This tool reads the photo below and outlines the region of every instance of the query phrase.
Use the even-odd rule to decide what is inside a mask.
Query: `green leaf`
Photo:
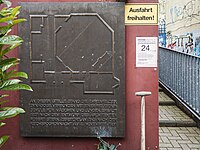
[[[0,105],[4,104],[5,103],[9,102],[9,100],[1,99],[7,97],[10,95],[1,95],[0,98]]]
[[[103,145],[104,150],[109,150],[107,145]]]
[[[3,83],[0,87],[1,90],[2,88],[2,90],[7,87],[13,85],[17,84],[22,81],[18,79],[11,79],[13,80],[8,80],[4,82]]]
[[[0,62],[0,67],[4,67],[3,66],[15,63],[19,62],[18,61],[18,59],[16,58],[7,58],[9,59],[5,59],[1,61]]]
[[[4,4],[8,6],[4,8],[1,7],[0,14],[0,25],[1,23],[0,30],[0,92],[2,93],[3,90],[27,90],[32,91],[32,88],[28,85],[24,84],[20,84],[21,80],[17,79],[14,78],[28,78],[27,74],[23,72],[17,72],[13,66],[14,66],[20,62],[17,58],[9,58],[5,55],[20,45],[23,41],[19,36],[13,35],[9,35],[9,33],[12,29],[13,26],[19,23],[26,21],[25,19],[17,19],[17,15],[20,13],[19,8],[20,10],[20,6],[18,6],[14,8],[7,8],[11,6],[11,2],[8,0],[0,0],[0,4]],[[22,108],[14,107],[2,107],[4,108],[0,108],[0,120],[2,120],[8,118],[14,117],[17,115],[25,112]],[[0,139],[0,147],[8,140],[9,136],[2,136]],[[0,95],[0,105],[5,103],[9,101],[3,97],[5,97],[9,95]],[[0,127],[4,125],[6,124],[2,122],[0,122],[0,123]]]
[[[15,18],[8,16],[10,17],[6,17],[0,18],[0,23],[6,22],[5,23],[13,20]]]
[[[0,110],[0,120],[3,120],[7,118],[11,118],[17,116],[18,114],[25,113],[25,112],[22,108],[16,107],[2,107],[4,108],[0,108],[1,112]]]
[[[29,85],[23,84],[13,84],[15,85],[11,85],[3,88],[0,90],[24,90],[33,91],[31,87]]]
[[[0,57],[4,56],[6,54],[12,50],[20,45],[22,43],[17,43],[19,44],[14,44],[10,46],[9,46],[5,49],[2,51],[1,52]]]
[[[10,76],[10,75],[15,73],[17,71],[13,69],[13,68],[8,71],[4,72],[3,71],[3,75],[2,80],[5,81],[9,79],[8,76]]]
[[[10,96],[6,94],[2,94],[4,95],[0,95],[0,99],[3,98]]]
[[[17,20],[13,20],[12,24],[8,26],[11,27],[12,27],[12,26],[22,22],[28,21],[25,19],[15,19]]]
[[[13,4],[9,1],[7,0],[2,0],[3,3],[7,5],[7,7],[9,7]]]
[[[111,150],[116,150],[116,146],[113,144],[111,144],[109,148]]]
[[[25,112],[22,108],[18,107],[2,107],[1,109],[0,107],[0,111],[9,111],[11,113],[15,111],[15,112],[20,113],[25,113]]]
[[[103,143],[99,143],[97,150],[109,150],[107,148]]]
[[[17,73],[10,74],[7,76],[6,77],[7,79],[15,77],[19,77],[23,78],[28,79],[28,75],[24,72],[15,72]]]
[[[10,63],[12,64],[4,65],[2,68],[2,72],[3,72],[10,68],[11,67],[17,65],[14,63]]]
[[[0,127],[4,126],[6,123],[0,122]]]
[[[100,142],[98,146],[98,150],[108,150],[108,146],[104,143]]]
[[[4,37],[0,38],[0,44],[5,45],[21,44],[23,42],[22,38],[18,37],[20,36],[12,35],[11,35]]]
[[[2,37],[8,34],[11,30],[8,26],[1,26],[0,29],[0,37]]]
[[[9,136],[2,136],[0,139],[0,147],[2,147],[4,143],[8,140]]]
[[[9,8],[5,7],[0,11],[1,18],[3,18],[7,16],[11,15],[11,13],[13,9],[11,8],[7,9]]]
[[[14,17],[18,15],[19,14],[19,10],[21,7],[22,6],[18,6],[14,8],[13,7],[12,14],[13,18]]]

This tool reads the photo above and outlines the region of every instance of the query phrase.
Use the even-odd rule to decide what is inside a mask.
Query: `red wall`
[[[152,96],[146,97],[146,149],[150,149],[153,150],[158,149],[159,142],[158,133],[158,72],[158,68],[135,68],[136,64],[135,59],[136,55],[136,37],[142,36],[143,37],[158,37],[158,26],[126,26],[126,134],[125,138],[113,139],[104,139],[108,142],[118,144],[119,142],[123,145],[118,150],[140,150],[140,126],[141,128],[140,119],[140,98],[135,96],[135,92],[143,90],[150,91],[152,92]],[[19,131],[19,119],[17,116],[15,119],[11,119],[7,120],[7,124],[5,127],[1,127],[0,132],[3,134],[11,135],[9,141],[4,145],[3,150],[95,150],[99,141],[95,138],[24,138],[20,136]],[[38,1],[47,2],[71,2],[75,1],[86,2],[90,2],[109,1],[113,2],[116,0],[12,0],[14,5],[17,5],[18,2],[40,2]],[[19,104],[18,100],[19,98],[18,92],[14,92],[12,96],[10,104],[11,105],[15,106]],[[129,3],[157,3],[157,0],[128,0]],[[15,29],[14,33],[17,33],[17,29]],[[12,55],[17,56],[17,52]]]

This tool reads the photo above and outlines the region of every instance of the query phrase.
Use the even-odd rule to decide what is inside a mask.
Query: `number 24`
[[[149,45],[141,45],[141,49],[142,47],[141,51],[149,51],[150,50]]]

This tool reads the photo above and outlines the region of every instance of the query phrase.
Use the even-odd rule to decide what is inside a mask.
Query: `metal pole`
[[[146,91],[142,91],[140,92],[136,92],[135,95],[137,96],[141,96],[141,150],[145,150],[145,96],[147,96],[151,95],[151,92]]]

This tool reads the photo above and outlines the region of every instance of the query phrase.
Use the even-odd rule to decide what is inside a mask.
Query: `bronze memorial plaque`
[[[124,9],[124,3],[117,3],[113,2],[107,3],[54,3],[27,2],[19,4],[22,6],[20,17],[27,19],[27,22],[19,24],[19,35],[25,40],[19,50],[19,56],[21,60],[20,66],[20,70],[28,73],[29,79],[23,82],[30,84],[34,92],[20,91],[20,105],[25,109],[26,113],[20,116],[20,128],[22,136],[47,137],[124,137],[125,127],[125,42]]]

